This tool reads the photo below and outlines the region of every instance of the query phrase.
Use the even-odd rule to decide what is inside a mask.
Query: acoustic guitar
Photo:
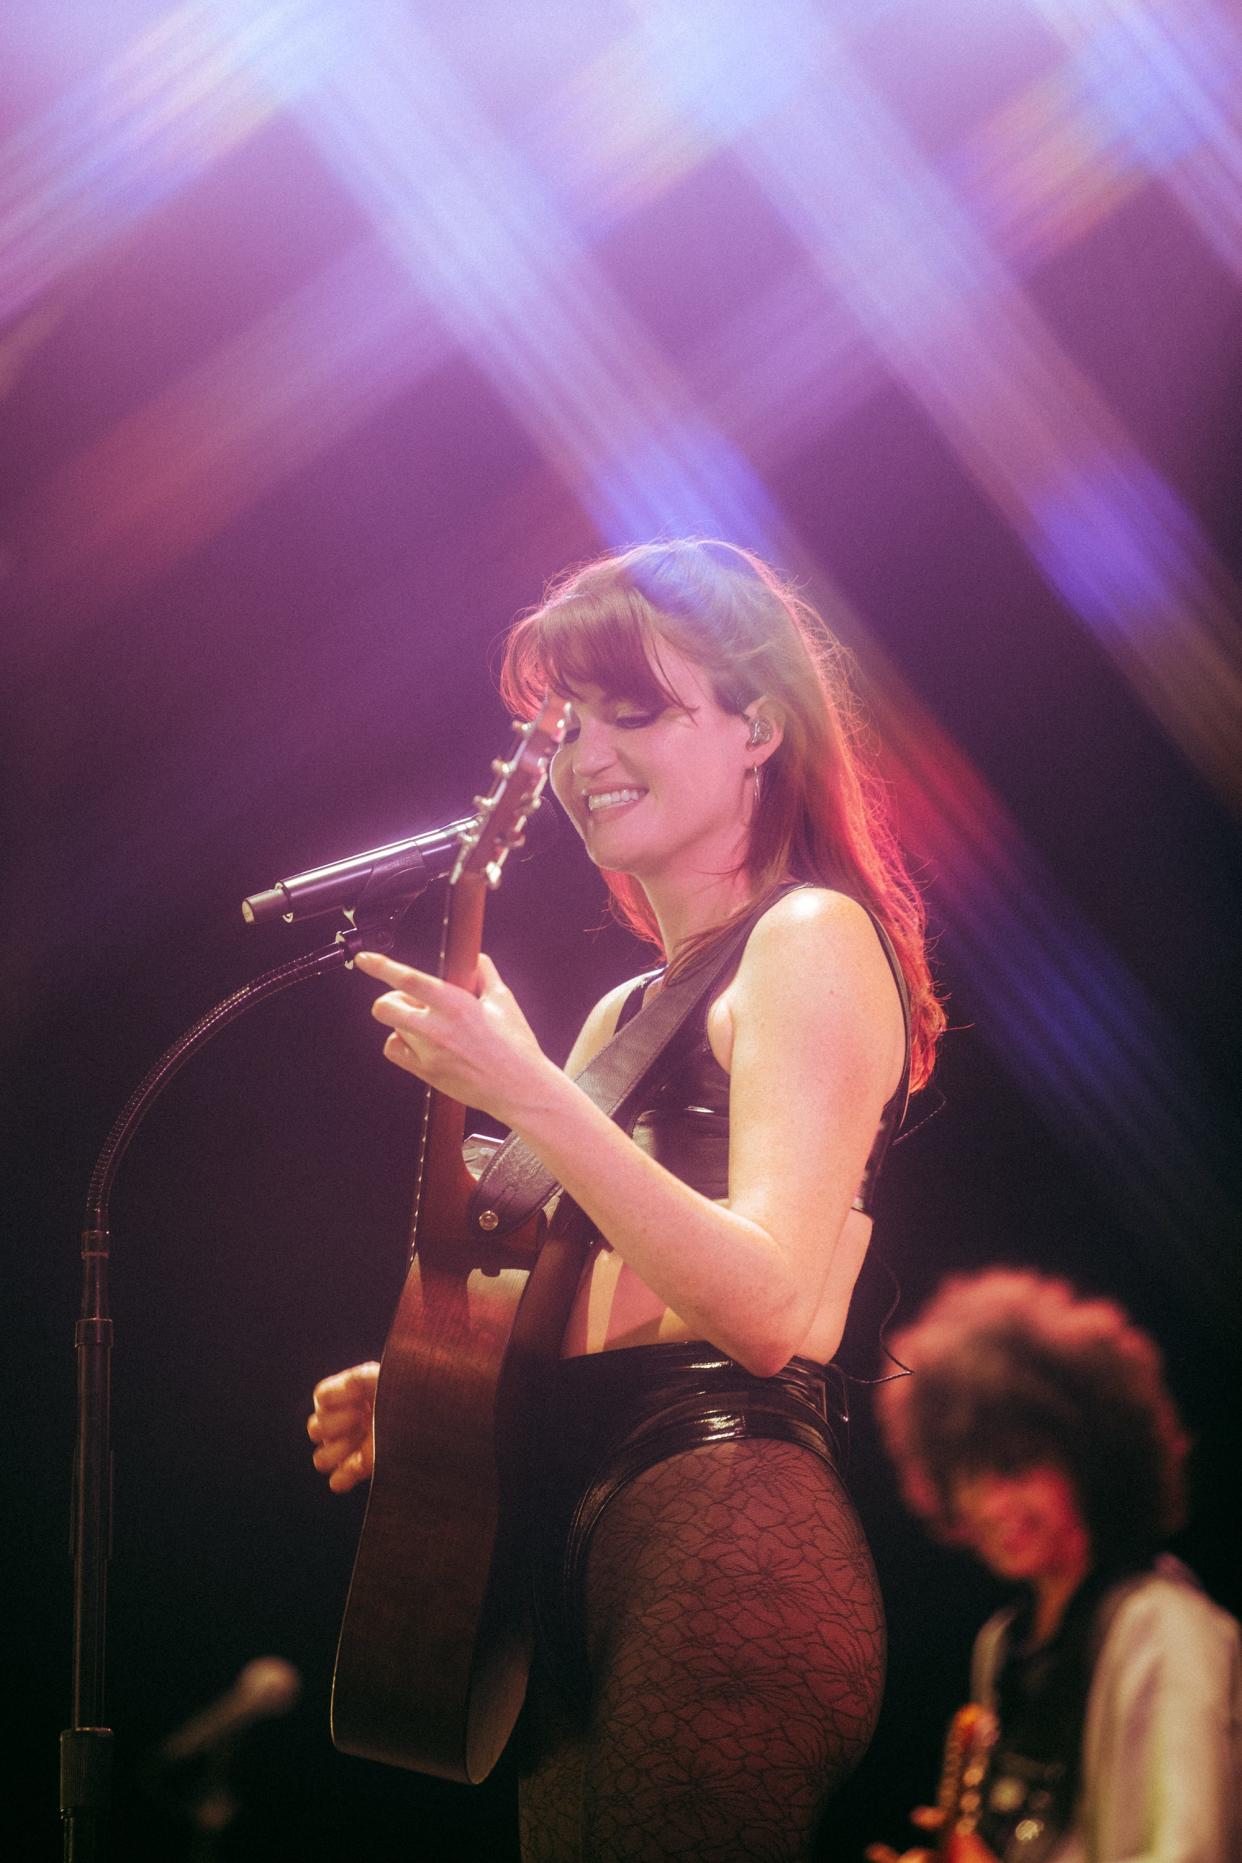
[[[337,1651],[332,1698],[332,1735],[339,1749],[368,1759],[474,1783],[489,1773],[509,1736],[525,1691],[530,1637],[518,1582],[512,1497],[528,1379],[539,1364],[556,1357],[581,1265],[581,1249],[568,1238],[541,1239],[538,1217],[501,1243],[482,1238],[466,1224],[467,1201],[474,1182],[463,1160],[464,1107],[429,1089],[423,1115],[410,1266],[382,1358],[375,1403],[375,1467]],[[495,782],[465,837],[449,885],[439,974],[462,987],[472,987],[481,943],[485,899],[538,800],[563,727],[563,706],[549,702],[536,719],[521,727],[509,758],[494,763]]]

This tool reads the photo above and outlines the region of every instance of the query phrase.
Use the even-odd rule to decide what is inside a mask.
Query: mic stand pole
[[[149,1071],[120,1112],[100,1153],[89,1186],[81,1245],[83,1271],[80,1315],[75,1326],[77,1425],[72,1494],[73,1618],[72,1669],[72,1725],[60,1734],[60,1808],[64,1837],[63,1863],[104,1863],[111,1803],[112,1731],[105,1723],[105,1658],[108,1566],[111,1547],[111,1466],[110,1421],[112,1324],[108,1302],[109,1231],[108,1202],[118,1167],[145,1114],[173,1075],[222,1029],[281,990],[348,965],[361,949],[389,949],[413,895],[350,924],[330,945],[287,962],[239,989],[197,1020]]]

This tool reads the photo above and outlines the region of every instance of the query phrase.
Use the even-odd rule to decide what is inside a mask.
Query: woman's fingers
[[[373,1471],[373,1464],[368,1445],[357,1450],[344,1461],[329,1475],[328,1486],[333,1492],[346,1493],[360,1482],[369,1479]]]
[[[422,1002],[435,1003],[453,986],[441,979],[379,953],[365,951],[357,954],[353,964],[367,975],[388,986],[389,990],[404,993]]]
[[[356,1434],[330,1441],[320,1443],[312,1453],[312,1464],[319,1473],[329,1473],[339,1466],[350,1455],[356,1453],[360,1445]]]
[[[426,1024],[431,1012],[427,1003],[414,1000],[407,992],[389,991],[375,999],[371,1006],[371,1014],[374,1019],[392,1028],[415,1030]]]
[[[307,1434],[314,1443],[325,1447],[359,1442],[371,1426],[371,1413],[369,1409],[358,1408],[347,1411],[336,1412],[327,1418],[314,1414],[307,1419]]]
[[[345,1444],[329,1450],[322,1449],[315,1452],[312,1460],[317,1472],[328,1477],[328,1486],[334,1492],[346,1492],[359,1482],[370,1477],[374,1465],[369,1440],[364,1444],[350,1448]]]
[[[313,1441],[330,1441],[345,1435],[354,1434],[369,1426],[373,1407],[365,1401],[354,1400],[326,1409],[317,1408],[307,1419],[307,1432]]]
[[[334,1492],[344,1492],[371,1474],[374,1465],[369,1423],[361,1432],[356,1430],[327,1441],[321,1441],[312,1454],[312,1463],[317,1473],[328,1476],[328,1485]]]
[[[329,1475],[329,1486],[340,1493],[370,1474],[373,1461],[371,1434],[375,1390],[379,1367],[373,1360],[322,1380],[313,1390],[314,1411],[307,1420],[307,1434],[316,1445],[311,1461],[318,1472]]]
[[[400,1032],[393,1030],[386,1038],[382,1051],[383,1057],[400,1065],[412,1068],[414,1057],[411,1045]]]
[[[380,1368],[377,1361],[368,1361],[318,1381],[312,1394],[316,1415],[325,1415],[344,1406],[355,1407],[360,1404],[368,1408],[373,1405],[375,1388]]]
[[[354,960],[356,967],[376,980],[390,987],[370,1005],[373,1018],[394,1031],[384,1049],[387,1058],[409,1065],[409,1048],[403,1036],[407,1033],[413,1035],[426,1024],[432,1007],[442,1010],[450,1007],[452,986],[439,979],[377,953],[361,952]]]
[[[369,1413],[358,1412],[330,1426],[314,1415],[307,1419],[307,1435],[319,1450],[331,1450],[339,1452],[348,1447],[355,1446],[364,1438],[372,1425]]]
[[[379,954],[363,952],[354,961],[364,973],[388,988],[371,1003],[371,1016],[391,1031],[383,1046],[384,1057],[448,1097],[493,1115],[513,1126],[515,1109],[523,1104],[533,1089],[535,1071],[551,1068],[512,995],[489,959],[480,955],[474,976],[466,987],[431,976]]]
[[[367,950],[355,954],[354,965],[369,975],[394,987],[407,988],[411,979],[434,983],[440,981],[382,953]]]

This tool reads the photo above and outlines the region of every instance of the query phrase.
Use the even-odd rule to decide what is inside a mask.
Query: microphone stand
[[[104,1863],[111,1805],[113,1733],[105,1723],[104,1693],[108,1562],[110,1557],[112,1496],[110,1426],[112,1322],[108,1303],[108,1202],[119,1165],[149,1108],[176,1072],[226,1026],[284,989],[349,965],[361,949],[391,949],[401,917],[426,883],[425,877],[408,897],[353,914],[349,929],[338,932],[333,943],[272,969],[230,995],[198,1019],[157,1061],[120,1111],[98,1157],[89,1185],[81,1244],[83,1270],[80,1314],[75,1327],[77,1426],[72,1495],[73,1614],[71,1726],[60,1734],[60,1809],[64,1838],[63,1863]]]

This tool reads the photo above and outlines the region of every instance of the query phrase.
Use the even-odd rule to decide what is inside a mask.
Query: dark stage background
[[[855,652],[902,823],[925,884],[952,1021],[932,1117],[893,1156],[876,1240],[912,1311],[946,1271],[997,1260],[1037,1265],[1120,1297],[1159,1338],[1197,1443],[1194,1522],[1179,1548],[1233,1609],[1237,1217],[1231,1197],[1239,770],[1238,437],[1242,427],[1242,39],[1236,12],[1207,0],[884,0],[877,3],[350,5],[346,0],[87,1],[6,7],[0,31],[0,360],[7,936],[3,939],[9,1508],[5,1820],[32,1859],[56,1854],[55,1743],[69,1707],[68,1501],[79,1219],[91,1165],[118,1108],[160,1051],[214,1001],[315,938],[315,928],[245,929],[238,902],[282,875],[461,815],[507,732],[488,669],[497,635],[560,566],[610,544],[697,529],[753,545],[797,575]],[[276,1863],[514,1855],[509,1776],[470,1792],[337,1757],[325,1730],[332,1648],[361,1509],[328,1496],[311,1470],[302,1424],[315,1378],[378,1349],[402,1272],[415,1106],[411,1082],[381,1064],[364,981],[344,974],[278,1000],[227,1032],[173,1084],[141,1132],[113,1198],[116,1496],[110,1714],[119,1739],[118,1857],[188,1857],[187,1839],[142,1783],[150,1748],[262,1653],[287,1657],[304,1677],[298,1708],[248,1734],[232,1763],[239,1813],[214,1855]],[[851,1465],[892,1613],[890,1690],[877,1742],[824,1838],[822,1856],[849,1860],[931,1789],[944,1720],[963,1692],[970,1635],[995,1593],[967,1563],[925,1544],[896,1502],[859,1386]],[[561,823],[509,866],[486,943],[558,1057],[594,995],[641,963]],[[847,1357],[866,1376],[889,1286],[876,1266],[862,1288]],[[428,898],[412,914],[404,949],[432,953],[438,912]]]

